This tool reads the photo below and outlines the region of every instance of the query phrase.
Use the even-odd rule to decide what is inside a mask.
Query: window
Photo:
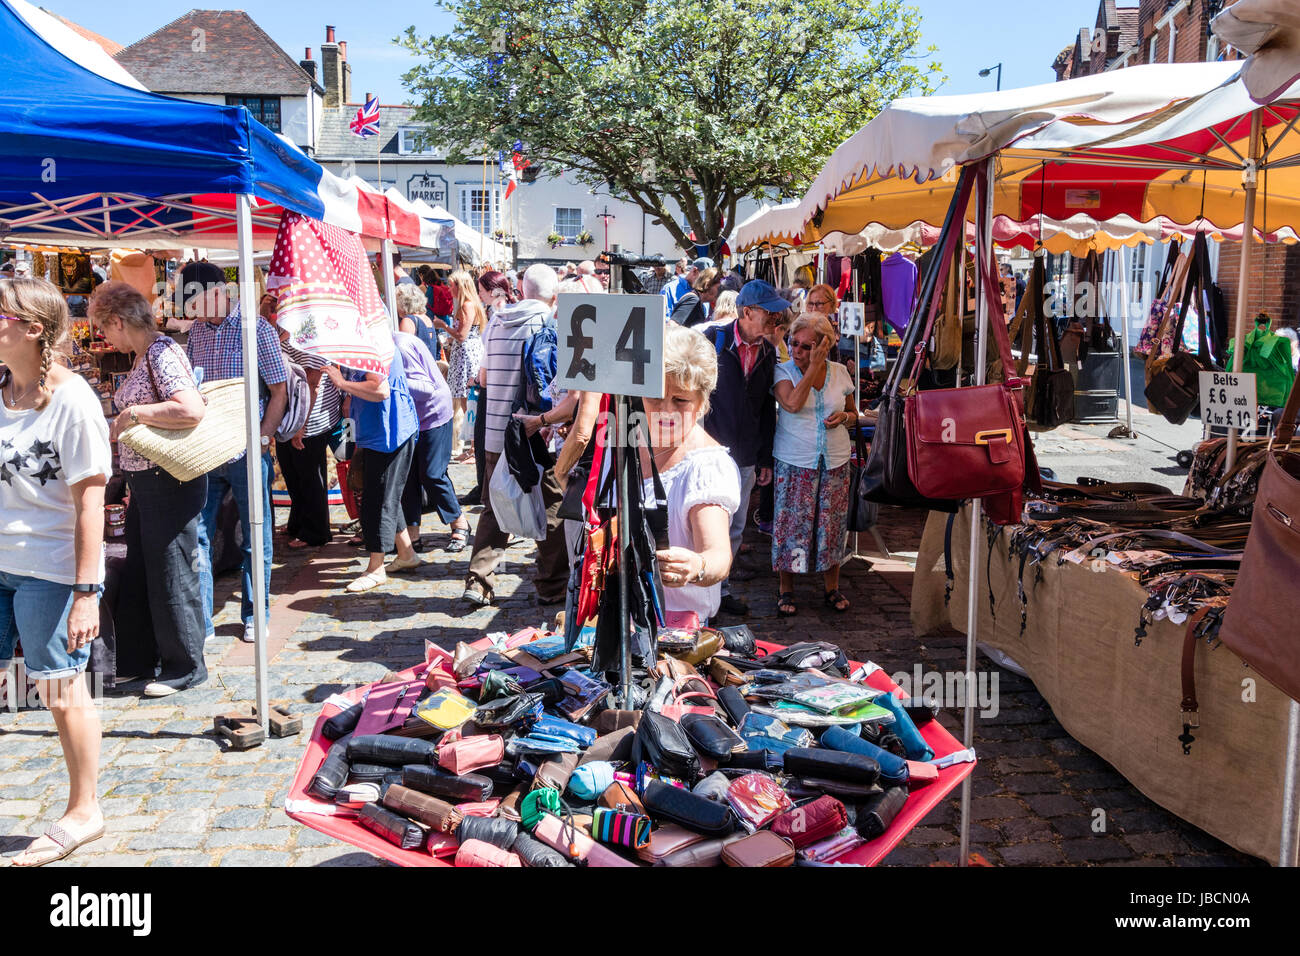
[[[583,230],[583,210],[579,208],[558,207],[555,209],[554,228],[555,232],[569,240],[575,240]]]
[[[458,183],[459,189],[460,219],[476,230],[485,233],[490,233],[500,226],[501,212],[501,198],[499,190],[491,186],[486,188]]]
[[[253,117],[273,132],[279,133],[281,129],[281,108],[280,97],[236,96],[226,96],[227,105],[244,106],[252,113]]]
[[[417,140],[421,131],[417,128],[401,128],[399,132],[399,154],[406,155],[433,155],[437,152],[432,146],[426,145],[421,149]]]

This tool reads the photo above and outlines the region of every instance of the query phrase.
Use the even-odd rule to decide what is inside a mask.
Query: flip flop
[[[84,835],[77,835],[56,822],[47,827],[42,836],[51,842],[53,846],[41,848],[30,847],[12,861],[12,865],[20,867],[31,867],[40,866],[63,859],[80,847],[103,837],[105,833],[104,823],[101,818],[98,828]],[[21,861],[30,854],[33,856],[26,862]]]

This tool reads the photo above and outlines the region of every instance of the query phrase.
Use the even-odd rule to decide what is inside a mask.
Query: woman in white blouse
[[[656,555],[665,591],[665,611],[694,612],[702,625],[717,612],[721,597],[721,583],[728,575],[732,558],[729,535],[731,517],[740,506],[740,475],[726,448],[714,441],[699,423],[709,409],[709,396],[717,383],[717,359],[715,349],[700,332],[668,322],[664,335],[665,391],[663,399],[644,399],[652,447],[640,449],[646,501],[652,501],[651,457],[660,472],[668,503],[669,547]]]

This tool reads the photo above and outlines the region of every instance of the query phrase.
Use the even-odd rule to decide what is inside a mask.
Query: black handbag
[[[633,763],[638,764],[643,760],[647,761],[664,774],[693,782],[700,772],[699,758],[679,724],[674,720],[652,711],[645,711],[639,724],[633,747]]]
[[[868,486],[864,476],[867,459],[866,447],[862,437],[862,428],[860,424],[853,425],[856,458],[851,467],[849,508],[847,520],[847,530],[856,533],[868,531],[877,524],[879,506],[867,496]]]
[[[1204,232],[1198,232],[1194,240],[1192,257],[1177,318],[1172,329],[1171,353],[1167,356],[1159,355],[1159,348],[1153,349],[1147,359],[1145,392],[1149,409],[1159,413],[1174,425],[1182,424],[1199,405],[1199,374],[1203,371],[1221,370],[1214,362],[1209,349],[1206,329],[1210,319],[1204,312],[1204,289],[1210,278],[1208,250]],[[1200,318],[1198,322],[1199,342],[1198,353],[1195,357],[1182,349],[1182,331],[1194,292]]]
[[[1029,417],[1036,424],[1049,429],[1070,422],[1074,416],[1074,378],[1063,361],[1060,343],[1054,323],[1048,320],[1042,308],[1042,296],[1045,285],[1045,270],[1042,258],[1036,258],[1029,288],[1025,295],[1032,297],[1030,308],[1038,341],[1039,362],[1030,384]],[[1027,349],[1022,347],[1021,365],[1028,361]],[[1026,327],[1022,344],[1029,338]]]

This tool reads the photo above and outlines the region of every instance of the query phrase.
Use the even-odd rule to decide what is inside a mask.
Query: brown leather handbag
[[[1291,597],[1300,578],[1300,453],[1277,450],[1289,446],[1294,436],[1300,405],[1300,377],[1293,384],[1260,479],[1245,550],[1220,633],[1221,641],[1270,682],[1293,699],[1300,701],[1300,630],[1296,624],[1295,604]]]

